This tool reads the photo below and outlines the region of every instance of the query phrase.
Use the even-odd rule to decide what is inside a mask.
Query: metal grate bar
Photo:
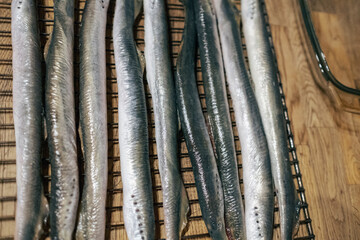
[[[2,87],[0,91],[0,100],[4,99],[6,104],[0,105],[0,116],[10,116],[7,120],[0,122],[0,135],[12,136],[0,141],[0,157],[2,153],[6,157],[0,160],[0,168],[7,169],[15,167],[16,162],[14,153],[15,145],[14,129],[12,117],[12,84],[11,33],[10,29],[11,19],[10,14],[11,0],[0,3],[0,51],[4,52],[0,58],[0,83]],[[121,177],[121,173],[118,167],[119,163],[118,143],[117,134],[118,129],[117,116],[117,92],[115,68],[114,60],[109,60],[107,64],[108,109],[109,153],[109,178],[107,210],[107,238],[125,230],[123,220],[112,218],[113,214],[122,214],[122,208],[121,201],[116,203],[122,196]],[[306,232],[302,231],[295,240],[315,239],[312,227],[301,174],[288,112],[282,87],[280,75],[278,70],[279,90],[283,99],[284,116],[286,121],[292,167],[294,171],[293,178],[298,183],[297,191],[300,197],[303,216],[300,222],[300,228],[306,228]],[[170,40],[182,34],[184,21],[182,4],[177,0],[169,0],[167,5],[170,35]],[[53,22],[53,5],[47,0],[38,0],[40,35],[43,48],[49,36]],[[75,44],[79,37],[78,32],[85,0],[77,0],[75,4]],[[183,166],[181,170],[183,176],[192,174],[192,170],[186,150],[182,150],[178,156]],[[143,15],[135,28],[137,35],[136,40],[139,47],[143,51],[144,43],[143,35],[144,34]],[[107,23],[106,49],[107,57],[113,58],[112,38],[111,34],[112,20]],[[3,188],[10,187],[14,188],[16,181],[15,174],[0,175],[0,184]],[[189,232],[181,239],[209,239],[206,229],[200,229],[199,232]],[[16,204],[16,195],[4,192],[0,192],[0,207],[4,204]],[[156,165],[157,155],[152,151],[149,156],[151,163],[151,168],[153,179],[160,174]],[[180,40],[171,40],[171,57],[174,62],[177,58]],[[156,145],[154,134],[154,122],[152,118],[149,121],[149,147]],[[14,215],[7,215],[0,211],[0,224],[14,224]],[[190,224],[201,221],[201,212],[193,212],[189,220]],[[194,180],[190,177],[185,184],[187,191],[196,191]],[[199,64],[196,70],[198,77],[197,83],[199,90],[203,85],[201,74],[201,68]],[[115,0],[111,0],[108,14],[109,19],[113,19]],[[152,117],[151,95],[148,90],[146,96],[148,100],[148,115]],[[43,160],[44,172],[48,173],[49,165],[49,159],[45,155]],[[162,209],[162,199],[157,199],[154,203],[155,211]],[[238,171],[242,171],[241,158],[241,149],[237,149],[237,154],[239,161]],[[163,224],[163,219],[156,219],[157,233]],[[7,234],[3,236],[0,230],[0,240],[13,239],[11,235]],[[154,192],[162,191],[159,182],[153,185]],[[198,206],[198,199],[191,198],[190,206]],[[270,43],[275,54],[271,36],[270,27],[267,21]],[[45,175],[44,182],[48,185],[50,184],[51,176]],[[179,145],[184,145],[184,139],[180,132]],[[279,229],[279,223],[274,222],[274,231]],[[199,96],[201,100],[205,100],[205,95],[201,92]],[[234,134],[234,140],[238,145],[239,137]],[[264,17],[269,20],[264,4]],[[79,80],[78,73],[75,71],[75,82]],[[75,45],[74,49],[76,57],[79,49]],[[278,214],[278,206],[274,206],[275,215]],[[74,63],[76,69],[79,63],[77,59]],[[206,105],[202,109],[206,116]],[[236,123],[232,120],[232,126],[236,128]],[[233,116],[233,110],[230,106],[229,111]],[[46,189],[46,196],[49,196],[49,189]],[[83,158],[79,157],[79,163],[83,162]],[[147,89],[147,81],[143,82]],[[158,232],[159,238],[163,236]],[[245,52],[246,46],[242,45]],[[239,5],[240,1],[234,1]],[[231,99],[230,94],[227,99]],[[10,151],[12,154],[7,155]]]

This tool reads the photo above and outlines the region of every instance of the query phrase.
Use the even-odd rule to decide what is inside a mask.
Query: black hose
[[[330,69],[326,61],[325,55],[322,50],[315,31],[312,21],[308,4],[307,0],[299,0],[301,10],[306,29],[312,45],[316,58],[319,64],[318,65],[322,74],[327,81],[329,81],[335,86],[339,89],[343,91],[351,94],[358,95],[360,96],[360,90],[349,87],[343,84],[335,78],[335,77],[330,70]]]

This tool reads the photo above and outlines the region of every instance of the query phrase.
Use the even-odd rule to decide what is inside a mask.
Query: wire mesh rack
[[[12,113],[12,57],[11,34],[11,0],[0,0],[0,7],[0,153],[0,240],[13,239],[15,228],[16,182],[15,138]],[[121,179],[118,135],[117,88],[113,47],[112,40],[112,28],[115,5],[115,0],[111,0],[108,12],[108,20],[106,31],[107,88],[108,118],[108,134],[109,138],[108,163],[109,174],[108,179],[106,239],[127,239],[122,214],[122,183]],[[188,227],[182,239],[210,239],[202,219],[192,169],[183,136],[180,131],[179,138],[179,159],[181,166],[181,172],[190,202],[191,210]],[[278,71],[279,90],[281,94],[287,129],[290,158],[295,186],[301,201],[301,210],[299,231],[295,239],[299,240],[308,239],[315,239],[313,231],[297,156],[289,116],[286,106],[279,72]],[[146,80],[144,80],[146,91],[149,122],[149,133],[150,161],[152,174],[154,203],[156,222],[156,239],[165,239],[161,189],[156,150],[156,146],[153,111],[151,103],[151,96]],[[167,0],[171,57],[174,67],[178,52],[184,25],[184,15],[183,6],[179,0]],[[39,23],[42,47],[44,47],[52,29],[53,21],[53,4],[51,0],[38,0]],[[75,87],[76,93],[79,77],[78,66],[79,62],[78,53],[78,36],[82,13],[86,0],[75,0],[75,45],[74,49]],[[241,151],[239,139],[237,132],[230,94],[228,94],[230,112],[231,116],[239,168],[240,183],[243,191],[242,178]],[[143,17],[142,15],[135,29],[136,41],[140,49],[144,50],[144,32]],[[197,68],[197,79],[199,94],[205,116],[206,112],[205,98],[201,74],[200,62],[198,57]],[[43,170],[47,196],[49,196],[50,177],[49,162],[44,149]],[[274,239],[280,239],[278,208],[275,202],[274,211]],[[267,24],[270,42],[274,51],[269,24]],[[264,17],[268,20],[265,6],[263,3]],[[81,152],[79,152],[79,165],[82,166]],[[245,45],[243,45],[246,60],[246,52]],[[236,1],[237,5],[240,6],[240,1]],[[48,145],[44,141],[44,148]]]

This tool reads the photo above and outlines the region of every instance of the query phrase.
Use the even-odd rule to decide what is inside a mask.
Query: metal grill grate
[[[3,0],[0,4],[0,144],[0,240],[12,239],[15,228],[16,186],[15,171],[15,139],[12,112],[12,73],[11,22],[11,0]],[[106,39],[107,79],[108,123],[109,149],[109,176],[107,202],[107,220],[106,239],[127,239],[125,231],[122,213],[122,187],[119,158],[117,111],[117,89],[112,40],[112,28],[115,0],[111,0],[108,13],[108,19]],[[191,208],[191,214],[188,227],[183,239],[210,239],[205,226],[202,220],[191,166],[182,134],[179,134],[179,156],[182,174],[190,202]],[[293,175],[296,188],[302,202],[301,206],[300,225],[299,232],[295,239],[315,239],[312,228],[298,161],[283,91],[279,71],[278,78],[286,122]],[[146,88],[149,123],[149,137],[150,155],[153,183],[154,201],[156,221],[156,238],[161,239],[165,238],[163,222],[162,199],[160,180],[157,162],[153,112],[151,104],[151,96],[145,79],[144,82]],[[174,67],[176,61],[184,25],[184,13],[182,4],[177,0],[169,0],[167,5],[171,45],[171,57]],[[42,47],[44,46],[52,29],[53,21],[52,0],[39,0],[38,5]],[[81,17],[85,0],[75,0],[75,56],[74,60],[75,72],[75,89],[77,89],[78,75],[78,36]],[[230,110],[239,165],[239,173],[242,177],[240,144],[235,122],[230,95],[228,94]],[[140,50],[144,48],[144,36],[143,17],[142,15],[136,28],[136,40]],[[206,110],[200,64],[198,59],[197,70],[198,87],[205,116]],[[279,220],[278,209],[275,203],[274,210],[274,239],[279,239]],[[44,178],[48,191],[50,182],[49,169],[49,160],[44,158]],[[269,40],[272,44],[270,29],[268,24]],[[264,16],[268,18],[264,4]],[[80,155],[78,163],[82,164],[82,159]],[[246,50],[244,45],[245,55],[246,59]],[[240,1],[236,1],[239,6]],[[240,182],[243,189],[241,178]]]

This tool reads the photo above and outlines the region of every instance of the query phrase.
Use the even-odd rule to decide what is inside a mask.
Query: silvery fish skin
[[[143,84],[143,71],[137,51],[133,33],[134,20],[139,10],[137,3],[132,0],[117,0],[113,25],[114,49],[118,86],[119,138],[120,148],[121,171],[123,186],[123,211],[126,230],[128,238],[133,240],[154,239],[155,235],[155,220],[154,213],[150,166],[149,157],[148,128],[145,92]]]
[[[222,57],[214,9],[210,0],[195,0],[195,7],[197,32],[199,43],[200,56],[208,116],[212,131],[215,144],[215,148],[218,162],[218,166],[224,194],[225,216],[225,222],[229,239],[243,239],[245,234],[244,217],[244,213],[239,181],[237,161],[231,122],[225,85],[225,80],[223,68]]]
[[[45,86],[46,120],[50,160],[51,166],[51,189],[50,216],[51,238],[55,240],[59,239],[63,240],[72,239],[76,220],[79,197],[79,186],[76,138],[75,113],[74,92],[73,61],[73,36],[74,38],[73,24],[74,0],[54,0],[54,25],[52,34],[45,58],[46,64],[46,79]]]
[[[84,184],[79,209],[79,218],[76,233],[76,239],[104,239],[105,237],[106,200],[107,188],[108,164],[107,160],[108,150],[107,124],[106,83],[105,33],[106,27],[107,11],[109,0],[100,1],[96,0],[87,0],[82,19],[80,34],[80,75],[79,98],[79,107],[82,147],[84,157],[85,171]]]
[[[159,163],[159,168],[162,187],[166,237],[173,240],[179,239],[183,230],[187,223],[187,215],[189,208],[188,200],[181,176],[180,171],[180,164],[177,155],[177,142],[178,122],[175,96],[175,88],[173,80],[168,44],[168,38],[166,13],[164,0],[144,0],[145,29],[145,54],[147,78],[150,88],[154,109],[157,152]]]
[[[236,7],[228,0],[215,0],[214,3],[217,17],[225,69],[230,92],[232,98],[236,121],[241,145],[245,204],[246,239],[272,239],[274,196],[272,181],[270,157],[265,134],[254,92],[251,86],[242,51],[242,45],[240,32],[239,17]]]
[[[13,107],[16,141],[17,196],[16,215],[16,222],[15,239],[19,240],[24,239],[40,239],[43,232],[43,225],[47,221],[48,213],[48,204],[44,194],[41,173],[41,167],[43,132],[42,78],[41,65],[42,56],[40,42],[40,37],[37,23],[36,1],[26,0],[14,0],[12,3],[12,25],[13,71]]]
[[[182,127],[193,169],[195,180],[202,216],[209,233],[212,239],[227,239],[225,229],[223,192],[214,154],[208,133],[199,98],[196,84],[195,71],[196,37],[196,29],[194,19],[194,9],[192,0],[183,0],[185,7],[185,26],[181,48],[177,61],[177,69],[175,78],[178,110]]]
[[[283,113],[282,104],[277,77],[273,54],[269,42],[265,22],[262,12],[261,0],[243,0],[241,5],[244,32],[249,60],[250,68],[254,83],[256,99],[259,107],[269,148],[272,172],[274,183],[279,205],[281,235],[284,240],[292,239],[293,233],[295,233],[297,228],[299,216],[300,202],[296,193],[291,171],[287,141],[286,126]]]

